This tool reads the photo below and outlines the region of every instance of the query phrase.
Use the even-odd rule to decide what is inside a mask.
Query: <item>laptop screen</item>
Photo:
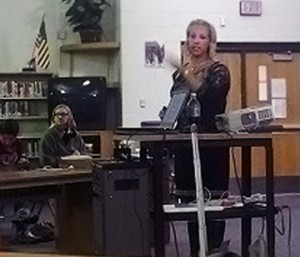
[[[186,103],[188,92],[186,91],[178,91],[180,92],[174,94],[171,99],[169,103],[165,114],[162,121],[161,122],[160,127],[168,129],[174,129],[176,125],[177,121],[178,118],[181,112],[181,111]]]
[[[162,132],[160,131],[168,130],[168,133],[175,131],[176,124],[179,116],[181,112],[187,101],[189,93],[186,91],[177,91],[172,97],[167,107],[164,117],[161,122],[157,121],[154,122],[152,121],[148,123],[147,121],[141,122],[145,125],[141,127],[120,127],[115,130],[115,134],[128,134],[132,135],[139,134],[158,134]]]

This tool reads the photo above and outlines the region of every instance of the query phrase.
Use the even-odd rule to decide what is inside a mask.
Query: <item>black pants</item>
[[[221,220],[216,220],[212,221],[206,221],[207,233],[208,248],[208,252],[209,252],[214,249],[219,248],[223,240],[225,229],[225,221]],[[200,247],[199,244],[198,222],[188,222],[188,231],[190,243],[190,250],[191,254],[195,254],[198,253]]]
[[[229,148],[220,148],[208,147],[206,148],[199,148],[203,186],[210,190],[226,191],[228,189],[229,173]],[[175,179],[176,189],[181,190],[195,190],[195,179],[193,161],[192,145],[191,147],[182,148],[182,147],[175,149]],[[206,223],[207,228],[208,250],[211,250],[219,247],[223,240],[225,229],[225,221],[219,220],[211,220]],[[190,249],[192,254],[199,252],[199,245],[198,222],[188,222],[188,230],[190,242]],[[194,200],[188,198],[185,200],[187,201]]]

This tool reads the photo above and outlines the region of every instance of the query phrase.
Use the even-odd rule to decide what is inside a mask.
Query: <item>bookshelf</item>
[[[47,101],[48,87],[48,82],[52,75],[51,73],[22,72],[20,73],[0,73],[0,122],[9,119],[13,119],[18,121],[20,127],[19,138],[21,139],[24,147],[24,151],[29,158],[38,158],[40,140],[44,132],[49,127],[48,114],[48,105]]]

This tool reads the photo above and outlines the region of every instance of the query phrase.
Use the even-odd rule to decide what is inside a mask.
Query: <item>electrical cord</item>
[[[133,212],[137,219],[137,223],[138,222],[141,234],[141,240],[140,245],[141,243],[141,249],[142,249],[144,254],[147,254],[147,249],[145,248],[146,242],[144,226],[145,226],[138,208],[137,204],[138,198],[137,200],[138,194],[137,196],[138,190],[134,190],[132,197],[133,197]],[[137,170],[131,167],[128,170],[131,176],[131,178],[135,178],[137,177],[139,178],[143,176],[147,176],[147,171],[145,168],[145,172],[140,173],[142,174],[137,174]],[[139,183],[141,182],[139,179]]]
[[[288,252],[288,257],[292,256],[291,255],[291,224],[292,220],[291,213],[291,209],[289,206],[285,205],[280,207],[275,207],[281,217],[281,226],[279,229],[275,224],[275,229],[280,235],[284,235],[286,232],[285,222],[284,217],[283,211],[286,210],[288,211],[288,236],[287,241],[289,253]],[[238,179],[237,171],[236,158],[235,160],[234,148],[231,148],[232,160],[233,160],[234,172],[237,185],[241,199],[242,202],[245,206],[245,199],[242,194],[242,192],[240,182]],[[252,205],[252,207],[257,208],[266,208],[265,203],[266,205],[266,201],[253,201],[255,202],[249,201],[251,202],[246,203],[248,205]],[[232,135],[228,132],[226,133],[232,140]],[[263,233],[264,229],[264,221],[262,225],[262,229],[261,233]],[[263,218],[266,219],[266,217]]]
[[[289,206],[285,205],[283,206],[277,206],[275,207],[277,212],[280,216],[280,227],[276,226],[276,223],[274,229],[282,236],[286,234],[286,232],[288,233],[287,241],[288,249],[288,256],[286,257],[291,257],[291,226],[292,220],[291,213],[291,209]],[[265,222],[267,222],[266,216],[261,219],[263,220],[260,235],[256,241],[260,241],[260,248],[255,250],[258,251],[262,251],[267,252],[267,247],[262,237],[264,232],[265,226]],[[288,230],[287,232],[286,229],[285,221],[284,216],[284,210],[288,210]],[[257,203],[252,203],[248,206],[253,206],[251,207],[256,208],[259,206],[255,204]],[[253,246],[254,251],[255,249],[255,242]]]
[[[243,195],[242,194],[242,190],[240,182],[238,176],[237,171],[237,167],[235,155],[234,149],[236,148],[232,147],[229,149],[231,150],[231,154],[233,163],[233,167],[235,178],[235,179],[238,189],[241,200],[242,203],[245,204]],[[226,132],[226,135],[228,135],[230,139],[233,139],[233,136],[228,132]]]
[[[291,230],[292,232],[291,226],[292,220],[291,209],[289,206],[285,205],[281,206],[276,208],[281,219],[281,226],[279,229],[276,225],[275,228],[275,230],[282,236],[286,233],[286,229],[284,217],[284,210],[287,210],[288,214],[288,232],[287,230],[288,235],[287,239],[288,249],[288,257],[291,257]]]
[[[176,254],[177,257],[180,257],[178,245],[177,235],[176,233],[176,229],[173,221],[171,222],[170,222],[173,234],[174,240],[174,242]]]

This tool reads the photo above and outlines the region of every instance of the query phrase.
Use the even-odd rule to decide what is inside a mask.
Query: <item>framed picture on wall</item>
[[[165,45],[164,44],[160,44],[156,41],[146,41],[145,44],[145,67],[160,67],[160,68],[164,67],[165,47]]]

